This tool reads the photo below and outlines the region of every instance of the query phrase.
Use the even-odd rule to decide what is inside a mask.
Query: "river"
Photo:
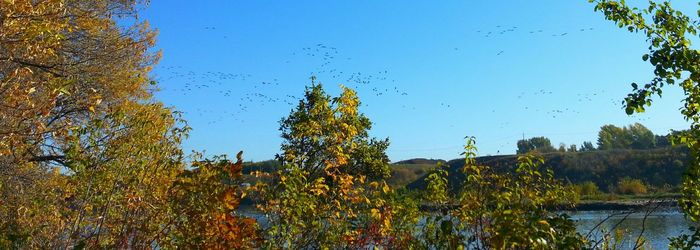
[[[623,211],[589,211],[567,212],[576,223],[579,232],[586,236],[596,225],[600,224],[597,229],[590,234],[592,239],[600,239],[601,235],[600,228],[609,231],[616,225],[625,232],[624,238],[621,243],[622,249],[632,249],[636,238],[644,227],[643,237],[647,240],[648,245],[655,249],[668,249],[669,239],[667,238],[680,235],[684,233],[689,234],[688,228],[691,226],[691,222],[684,217],[683,213],[674,208],[669,208],[664,210],[656,211],[645,217],[645,213],[641,212],[627,214]],[[258,219],[261,223],[265,224],[265,218],[255,211],[248,210],[242,214]]]
[[[602,223],[600,227],[609,231],[613,227],[619,223],[618,228],[625,230],[625,236],[622,245],[623,249],[630,249],[634,246],[635,240],[644,227],[643,236],[653,249],[668,249],[669,237],[677,236],[683,233],[689,234],[688,227],[691,226],[691,222],[685,219],[684,215],[676,209],[672,208],[652,213],[644,220],[645,214],[642,212],[629,214],[626,218],[622,211],[592,211],[572,212],[568,214],[576,221],[579,232],[585,235],[593,228],[603,220],[612,215],[612,217]],[[600,239],[600,229],[597,234],[593,233],[592,238]]]

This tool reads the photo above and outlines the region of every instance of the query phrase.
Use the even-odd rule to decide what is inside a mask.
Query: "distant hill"
[[[254,162],[244,162],[243,165],[243,174],[249,174],[254,171],[268,172],[269,173],[274,171],[280,168],[281,166],[280,162],[276,160],[264,160],[266,161]]]
[[[603,191],[608,191],[623,178],[629,177],[641,180],[645,183],[657,187],[677,187],[680,183],[682,175],[690,159],[689,150],[685,147],[669,147],[646,150],[601,150],[581,152],[556,152],[544,154],[545,162],[544,166],[552,169],[556,177],[570,183],[581,183],[587,181],[591,181],[597,184]],[[501,156],[489,156],[477,158],[477,162],[493,167],[502,172],[512,171],[517,163],[517,155],[503,155]],[[464,174],[460,170],[464,164],[464,159],[456,159],[448,162],[448,169],[450,186],[451,190],[457,190],[465,178]],[[423,177],[407,185],[408,189],[424,189],[426,185]]]
[[[447,161],[440,159],[435,159],[417,158],[413,158],[415,159],[404,160],[393,163],[395,165],[415,164],[430,164],[434,165],[438,163],[439,162],[443,163],[447,163]]]

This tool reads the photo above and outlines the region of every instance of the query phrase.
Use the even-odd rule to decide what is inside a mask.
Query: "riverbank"
[[[560,209],[567,211],[590,211],[613,210],[638,210],[646,208],[672,208],[678,207],[677,201],[680,197],[680,193],[656,193],[654,194],[632,195],[600,194],[593,196],[584,196],[578,204],[571,208],[566,208]]]
[[[583,201],[570,208],[562,208],[559,210],[568,211],[592,211],[615,210],[636,210],[666,208],[674,208],[678,206],[676,199],[648,199],[646,200],[625,200],[603,201],[589,200],[591,201]]]
[[[655,199],[636,199],[614,200],[585,200],[578,203],[572,207],[570,206],[554,206],[549,209],[553,211],[613,211],[634,210],[643,211],[648,209],[659,210],[678,208],[677,199],[673,198],[657,198]],[[427,204],[425,204],[420,206],[422,210],[427,211],[450,210],[456,208],[457,205],[450,205],[439,207]]]

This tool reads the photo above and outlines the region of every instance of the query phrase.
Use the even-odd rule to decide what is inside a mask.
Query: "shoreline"
[[[641,200],[626,200],[604,201],[595,200],[591,201],[583,201],[570,208],[563,208],[557,209],[563,211],[592,211],[615,210],[642,210],[646,208],[654,209],[655,207],[659,209],[675,208],[679,207],[676,199],[667,199],[645,200]]]
[[[677,198],[657,199],[637,199],[615,200],[583,200],[571,207],[555,206],[550,207],[552,211],[564,211],[568,212],[585,211],[605,211],[644,210],[645,208],[654,209],[677,209],[678,205]],[[448,210],[458,205],[447,205],[447,207],[439,207],[429,204],[420,204],[420,210],[427,211]],[[255,203],[249,200],[245,200],[240,206],[243,210],[256,210]]]
[[[567,212],[590,211],[617,211],[636,210],[643,211],[646,209],[654,209],[658,210],[669,209],[678,209],[678,204],[676,199],[637,199],[635,200],[615,200],[611,201],[593,200],[582,201],[571,207],[553,206],[551,207],[551,211],[563,211]],[[444,210],[446,211],[457,205],[449,205],[446,207],[438,207],[426,204],[420,206],[421,210],[428,211],[440,211]]]

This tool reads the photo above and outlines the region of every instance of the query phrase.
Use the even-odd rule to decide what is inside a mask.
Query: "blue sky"
[[[679,112],[682,93],[674,85],[643,115],[626,116],[620,102],[631,89],[630,82],[646,83],[651,77],[651,66],[640,59],[647,46],[642,36],[625,32],[606,20],[586,0],[572,1],[256,1],[155,1],[142,11],[140,18],[147,20],[159,31],[157,48],[163,51],[163,57],[153,74],[161,89],[156,98],[184,113],[193,130],[185,145],[186,150],[206,150],[207,154],[233,154],[243,149],[247,160],[270,160],[279,149],[278,121],[288,114],[309,83],[309,77],[314,74],[332,95],[338,95],[340,84],[355,88],[364,104],[360,110],[373,121],[372,136],[391,139],[391,145],[387,152],[392,161],[418,157],[451,159],[459,157],[465,135],[477,136],[480,155],[515,153],[517,140],[523,137],[548,136],[554,144],[579,144],[583,141],[595,141],[599,127],[605,124],[625,125],[640,122],[659,134],[688,127]],[[693,1],[675,1],[682,8],[693,9]]]

